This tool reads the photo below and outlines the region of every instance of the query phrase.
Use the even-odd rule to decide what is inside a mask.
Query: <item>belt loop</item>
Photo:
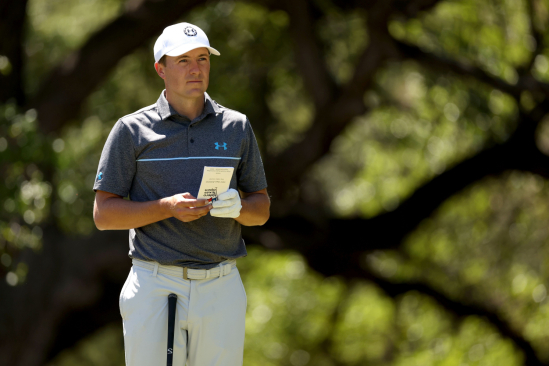
[[[206,278],[205,276],[206,279],[210,277],[210,272],[211,272],[209,268],[207,271],[206,269]]]
[[[158,272],[159,265],[156,261],[154,264],[153,277],[156,277]]]
[[[189,268],[185,267],[183,269],[183,276],[184,280],[188,280],[187,272],[188,274],[188,269]]]
[[[224,267],[222,263],[220,263],[219,266],[220,266],[219,271],[219,278],[222,278],[224,274]]]

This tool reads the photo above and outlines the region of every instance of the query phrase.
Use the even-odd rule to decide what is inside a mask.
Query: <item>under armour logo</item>
[[[172,348],[168,348],[167,350],[167,354],[173,354],[173,349]]]
[[[227,143],[225,142],[224,141],[223,145],[221,145],[217,142],[215,142],[216,148],[215,146],[216,151],[217,149],[218,151],[221,146],[224,150],[227,150]]]
[[[100,181],[102,178],[103,174],[101,171],[97,176],[97,180]]]
[[[195,36],[197,35],[197,31],[192,27],[188,26],[184,29],[184,33],[188,36]]]

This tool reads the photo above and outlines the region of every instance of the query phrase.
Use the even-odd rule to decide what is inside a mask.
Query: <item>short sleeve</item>
[[[131,132],[123,122],[119,120],[112,129],[109,135],[102,152],[95,181],[93,188],[95,191],[100,190],[108,192],[125,197],[129,194],[136,170],[136,162],[133,142]]]
[[[261,190],[267,187],[267,183],[265,175],[264,168],[258,145],[249,120],[246,120],[246,142],[240,164],[237,171],[238,188],[244,192],[249,193]]]

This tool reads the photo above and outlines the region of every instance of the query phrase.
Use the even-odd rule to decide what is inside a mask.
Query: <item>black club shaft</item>
[[[172,293],[168,295],[168,336],[167,359],[167,366],[172,366],[173,360],[173,351],[174,337],[175,319],[177,298],[177,294]]]

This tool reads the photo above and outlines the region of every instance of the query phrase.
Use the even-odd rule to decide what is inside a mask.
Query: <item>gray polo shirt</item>
[[[205,94],[205,105],[202,114],[192,121],[178,114],[168,103],[163,91],[155,104],[123,117],[115,124],[105,144],[99,163],[98,172],[93,189],[105,191],[129,198],[133,201],[150,201],[186,192],[197,195],[205,166],[235,167],[230,187],[250,193],[264,189],[267,185],[260,153],[250,123],[245,115],[221,106]],[[187,223],[171,218],[130,230],[130,257],[147,261],[156,261],[161,264],[206,269],[212,268],[222,261],[247,255],[241,232],[241,226],[236,220],[229,218],[218,218],[208,215]]]

